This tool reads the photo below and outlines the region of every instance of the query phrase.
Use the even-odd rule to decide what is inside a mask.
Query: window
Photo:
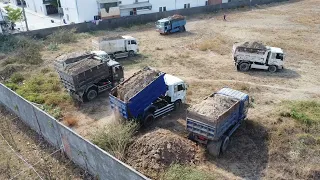
[[[163,11],[166,11],[166,7],[163,7]]]
[[[188,3],[188,8],[190,8],[190,3]]]
[[[132,40],[131,39],[131,44],[137,44],[136,41]]]
[[[187,4],[184,4],[184,9],[188,8],[187,7]]]
[[[273,53],[272,54],[271,58],[274,59],[275,59],[276,55],[277,54]]]
[[[128,45],[130,45],[130,39],[128,42]]]
[[[206,1],[205,3],[206,7],[208,5],[208,1]]]
[[[276,59],[279,59],[283,61],[283,54],[279,53],[276,54]]]
[[[159,12],[162,12],[162,7],[159,7]]]
[[[119,1],[118,3],[119,5],[122,4],[122,1]]]
[[[178,91],[180,91],[184,90],[184,88],[182,84],[181,84],[179,85],[178,86]]]

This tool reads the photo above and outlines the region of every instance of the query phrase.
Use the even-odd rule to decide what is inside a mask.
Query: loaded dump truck
[[[207,146],[207,149],[210,154],[214,156],[219,156],[220,152],[225,152],[229,143],[229,139],[230,137],[240,125],[241,123],[246,117],[248,111],[249,99],[248,95],[239,91],[228,88],[224,88],[217,92],[213,94],[206,98],[200,103],[192,106],[187,110],[186,121],[186,129],[189,133],[189,139],[196,141]]]
[[[264,45],[258,42],[247,42],[243,43],[235,43],[233,46],[233,56],[235,63],[235,65],[239,71],[247,71],[251,69],[251,68],[268,70],[271,72],[275,72],[279,69],[283,69],[284,59],[284,54],[282,49],[275,47],[264,46]]]
[[[149,67],[147,67],[139,71],[116,87],[112,89],[109,96],[112,108],[123,117],[126,119],[134,119],[145,125],[148,124],[156,118],[176,109],[178,109],[184,102],[185,104],[186,96],[187,84],[182,80],[177,77],[164,73]]]
[[[104,51],[109,54],[112,58],[116,59],[120,58],[131,57],[135,56],[139,51],[138,44],[136,39],[130,36],[119,36],[115,37],[100,37],[92,41],[93,46],[94,50]]]
[[[60,77],[61,81],[72,97],[80,101],[87,100],[89,101],[94,99],[100,93],[104,91],[109,90],[123,81],[124,75],[122,66],[118,62],[111,60],[109,56],[105,52],[101,51],[95,51],[91,52],[77,52],[63,55],[58,57],[55,62],[55,67]]]
[[[186,31],[185,24],[186,26],[186,20],[184,16],[178,15],[174,15],[163,19],[161,19],[156,22],[156,26],[157,32],[159,32],[161,34],[165,34],[178,32],[182,32]]]

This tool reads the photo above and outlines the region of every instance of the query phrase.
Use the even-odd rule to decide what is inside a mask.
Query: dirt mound
[[[97,60],[89,58],[88,59],[84,59],[80,61],[79,61],[67,66],[64,70],[70,74],[78,74],[88,70],[101,64],[101,62]]]
[[[236,100],[233,99],[222,95],[216,94],[212,97],[209,97],[200,103],[192,106],[188,109],[194,112],[198,113],[202,115],[210,117],[214,120],[217,120],[219,116],[220,115],[230,108],[232,105],[236,103]]]
[[[149,67],[145,67],[145,68],[136,73],[126,81],[118,86],[118,98],[126,102],[136,94],[139,92],[148,85],[154,80],[160,76],[160,71],[153,69]]]
[[[173,163],[190,164],[195,164],[199,161],[202,156],[196,144],[167,130],[162,129],[158,129],[158,130],[148,133],[141,137],[136,140],[128,149],[127,159],[127,163],[137,169],[142,173],[150,175],[151,177],[155,177],[162,172]]]
[[[240,45],[238,46],[247,48],[262,49],[266,49],[266,46],[259,42],[254,41],[252,42],[245,42],[240,44]]]

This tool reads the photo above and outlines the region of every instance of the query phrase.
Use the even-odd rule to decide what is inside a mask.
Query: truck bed
[[[240,101],[223,95],[217,94],[213,94],[200,103],[192,107],[187,110],[187,130],[194,133],[199,134],[206,137],[210,139],[216,139],[220,138],[226,130],[233,125],[237,123],[239,114]]]
[[[120,84],[116,87],[112,89],[109,95],[111,106],[113,109],[117,109],[121,116],[127,119],[130,118],[138,118],[150,104],[156,100],[161,96],[164,96],[166,92],[166,85],[164,79],[165,74],[150,68],[146,68],[136,73],[131,77]]]

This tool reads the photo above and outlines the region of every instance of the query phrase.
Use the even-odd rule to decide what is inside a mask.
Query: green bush
[[[24,78],[25,77],[21,74],[19,73],[15,73],[10,77],[10,81],[13,83],[17,83],[15,84],[23,82]]]
[[[175,165],[171,165],[170,167],[165,173],[162,179],[167,180],[212,180],[216,179],[213,175],[208,173],[204,171],[198,170],[193,167],[189,166],[184,166],[177,164],[173,164]]]
[[[70,29],[72,30],[62,28],[56,31],[50,35],[48,37],[48,41],[51,43],[59,44],[60,43],[67,43],[76,42],[77,40],[76,29]]]
[[[51,42],[50,43],[47,47],[48,50],[51,51],[55,51],[59,50],[59,47],[57,43]]]
[[[121,160],[123,160],[125,156],[125,151],[127,148],[132,139],[132,138],[138,127],[137,123],[133,121],[129,122],[119,123],[114,123],[109,125],[96,133],[93,138],[92,141],[96,145],[112,154],[116,157]]]

